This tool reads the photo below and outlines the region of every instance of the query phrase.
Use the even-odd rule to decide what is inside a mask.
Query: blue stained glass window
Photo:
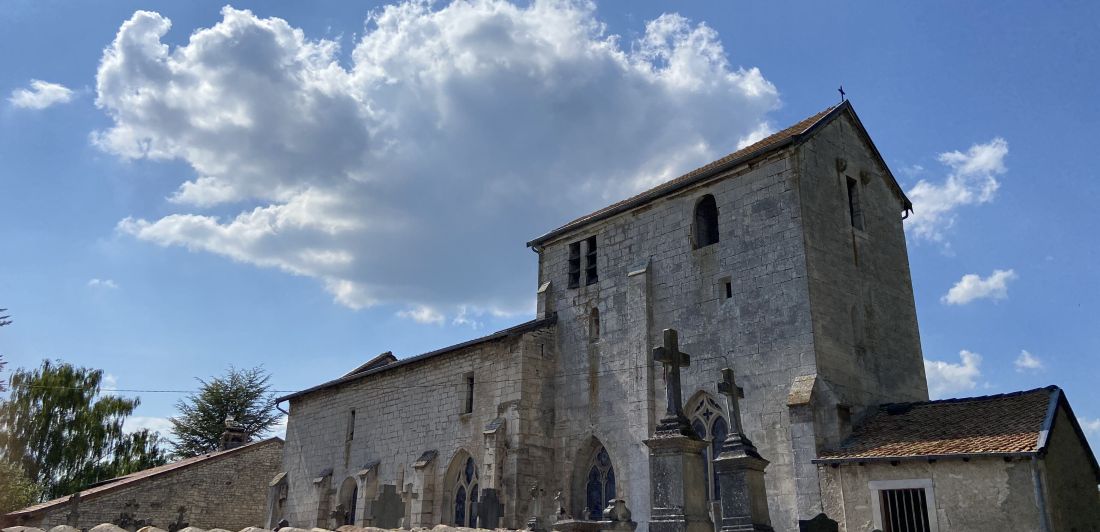
[[[590,471],[586,488],[586,506],[589,512],[586,518],[596,520],[600,518],[600,510],[602,509],[603,489],[600,479],[600,474],[597,467],[593,466]]]
[[[604,495],[605,503],[616,498],[616,483],[614,471],[613,469],[609,469],[606,476],[606,490]]]
[[[586,483],[586,507],[588,511],[585,515],[585,519],[598,520],[602,518],[602,511],[609,501],[616,497],[616,482],[614,470],[607,449],[601,446],[593,456]]]
[[[469,521],[468,526],[473,527],[477,527],[479,491],[478,487],[475,483],[470,490],[470,502]]]
[[[466,490],[464,486],[459,486],[455,500],[455,526],[466,526]]]
[[[472,458],[468,458],[465,469],[466,482],[469,483],[473,480],[475,470],[475,466],[474,462]]]

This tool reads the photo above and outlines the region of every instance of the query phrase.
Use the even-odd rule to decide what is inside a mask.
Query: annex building
[[[464,343],[399,360],[388,352],[329,382],[280,398],[290,413],[281,469],[268,488],[267,525],[332,528],[345,524],[386,528],[436,525],[522,528],[529,518],[595,520],[609,499],[624,499],[643,531],[650,516],[650,464],[646,445],[664,408],[666,377],[652,355],[664,329],[675,328],[691,363],[681,373],[685,412],[696,435],[704,441],[705,494],[713,516],[720,514],[720,492],[711,461],[734,424],[715,388],[721,368],[732,368],[744,393],[740,401],[744,431],[767,461],[766,498],[774,530],[790,530],[824,512],[844,530],[1098,530],[1100,469],[1062,392],[1056,388],[974,399],[929,402],[902,219],[913,208],[847,101],[727,156],[645,192],[565,224],[527,243],[538,254],[537,314],[534,320]]]

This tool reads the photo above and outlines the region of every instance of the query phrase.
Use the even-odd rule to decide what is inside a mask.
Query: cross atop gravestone
[[[718,391],[725,397],[728,411],[732,421],[732,426],[722,446],[723,452],[730,451],[747,454],[751,456],[759,457],[757,450],[745,433],[743,426],[739,399],[744,397],[743,389],[737,386],[733,370],[725,367],[721,372],[722,378],[718,383]]]
[[[739,403],[739,398],[744,398],[744,393],[743,389],[737,386],[734,375],[733,370],[729,368],[724,368],[721,372],[722,376],[722,380],[718,382],[717,388],[719,393],[725,397],[728,411],[733,423],[733,430],[737,433],[743,433],[740,408]]]
[[[685,434],[690,434],[690,426],[683,412],[682,395],[680,376],[680,368],[690,366],[690,355],[679,351],[677,330],[671,328],[663,330],[663,345],[653,349],[653,358],[664,366],[666,382],[666,413],[657,426],[657,432],[675,432]]]

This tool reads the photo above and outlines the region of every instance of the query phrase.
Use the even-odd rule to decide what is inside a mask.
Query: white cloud
[[[998,137],[985,144],[975,144],[964,153],[955,151],[939,154],[939,161],[951,169],[943,182],[935,183],[922,179],[907,193],[914,204],[914,211],[907,220],[907,228],[915,237],[930,241],[945,242],[945,233],[956,221],[956,210],[962,206],[986,203],[992,201],[1000,185],[996,177],[1006,172],[1004,160],[1008,153],[1008,142]]]
[[[113,391],[117,390],[118,386],[118,382],[117,377],[109,373],[103,375],[101,383],[101,389],[104,391]]]
[[[32,79],[30,83],[30,88],[22,88],[12,91],[9,101],[15,107],[31,109],[44,109],[56,104],[70,102],[73,97],[73,91],[63,85]]]
[[[162,438],[170,438],[172,426],[168,418],[156,417],[134,416],[129,416],[124,420],[123,429],[126,433],[136,432],[143,429],[147,429],[153,432],[157,432]]]
[[[114,42],[104,51],[97,77],[97,105],[113,119],[113,126],[92,136],[101,149],[125,158],[184,161],[195,173],[169,200],[179,212],[150,220],[139,213],[118,223],[118,230],[146,241],[216,254],[238,261],[314,278],[341,304],[355,309],[383,302],[407,309],[430,307],[442,315],[458,317],[462,306],[506,313],[529,312],[535,259],[522,243],[566,221],[729,152],[771,130],[766,114],[779,105],[777,91],[757,69],[733,67],[714,30],[671,13],[650,21],[633,43],[607,33],[591,2],[538,0],[522,7],[500,0],[433,5],[423,1],[386,6],[371,16],[346,65],[339,63],[337,42],[311,39],[286,21],[225,7],[216,26],[194,30],[185,44],[173,48],[162,42],[171,22],[157,13],[140,11],[122,25]],[[215,206],[223,217],[197,211]]]
[[[411,309],[397,312],[399,317],[410,319],[423,324],[442,324],[446,317],[431,307],[421,305]]]
[[[271,432],[269,437],[277,437],[281,438],[285,440],[288,422],[288,416],[280,416],[280,418],[276,425],[271,428]]]
[[[954,394],[975,389],[981,376],[980,366],[982,358],[979,354],[964,350],[960,354],[960,363],[929,360],[924,361],[930,396],[934,399],[944,398]]]
[[[88,281],[87,286],[95,288],[117,289],[118,287],[117,283],[110,279],[103,279],[93,278]]]
[[[1079,420],[1083,430],[1088,434],[1093,435],[1100,435],[1100,418],[1082,418]]]
[[[1018,277],[1013,269],[1005,270],[993,270],[989,276],[983,278],[976,274],[966,274],[941,298],[941,302],[953,305],[963,305],[978,299],[985,299],[1002,300],[1007,298],[1007,283]]]
[[[1022,350],[1014,362],[1017,372],[1038,371],[1045,369],[1045,367],[1041,360],[1026,350]]]

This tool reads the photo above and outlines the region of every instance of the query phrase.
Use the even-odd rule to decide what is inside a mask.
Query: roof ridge
[[[843,103],[833,105],[724,156],[656,185],[615,203],[574,219],[528,242],[527,246],[531,247],[564,233],[633,207],[635,203],[639,204],[713,176],[723,171],[765,155],[799,141],[817,126],[841,111],[851,108],[851,103],[846,99]]]
[[[979,396],[956,398],[951,398],[923,401],[900,402],[884,403],[878,405],[878,410],[883,410],[889,407],[909,407],[939,404],[946,404],[972,402],[986,400],[991,400],[1030,394],[1046,390],[1049,394],[1062,389],[1056,385],[1049,385],[1032,389]]]

